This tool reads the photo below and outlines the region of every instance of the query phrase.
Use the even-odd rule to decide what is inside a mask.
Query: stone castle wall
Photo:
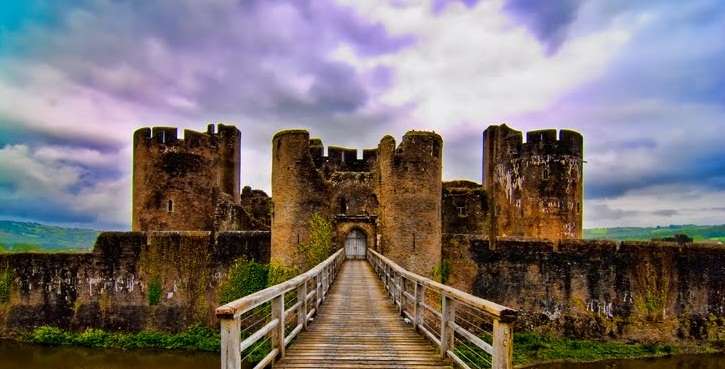
[[[230,264],[240,257],[264,263],[269,261],[269,232],[256,231],[211,233],[198,231],[194,232],[107,232],[100,235],[92,252],[77,254],[0,254],[0,272],[8,271],[12,279],[9,302],[0,303],[0,336],[12,336],[42,325],[50,325],[68,329],[102,328],[107,330],[136,331],[147,329],[178,331],[195,324],[202,324],[212,327],[217,324],[213,312],[219,304],[218,288]],[[161,287],[160,303],[150,306],[148,294],[150,281],[157,281]]]
[[[520,310],[520,318],[516,325],[517,330],[535,330],[575,337],[635,339],[643,341],[684,339],[725,340],[725,250],[719,245],[697,244],[682,245],[665,242],[633,242],[569,240],[559,242],[528,240],[499,239],[494,250],[488,248],[488,241],[465,235],[450,235],[444,238],[443,257],[451,263],[450,285],[471,292],[476,295]]]

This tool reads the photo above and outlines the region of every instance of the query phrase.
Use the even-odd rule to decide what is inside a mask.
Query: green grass
[[[646,227],[625,227],[603,228],[593,228],[584,230],[584,239],[591,239],[628,240],[650,240],[654,238],[660,238],[671,237],[677,234],[685,234],[697,241],[725,241],[725,225],[709,225],[705,226],[697,225],[668,225],[670,226]]]
[[[668,355],[678,353],[681,347],[665,344],[627,343],[616,341],[602,341],[564,338],[543,335],[527,332],[514,334],[514,345],[513,360],[515,365],[528,365],[538,363],[556,361],[564,361],[585,362],[612,359],[628,359]],[[491,357],[481,349],[467,345],[457,345],[456,350],[457,355],[473,367],[485,367],[490,366]],[[688,348],[686,352],[693,352],[693,348]],[[490,337],[483,338],[490,343]],[[700,352],[707,348],[697,348]]]
[[[199,326],[192,327],[182,332],[175,334],[156,331],[144,331],[133,333],[109,332],[98,329],[89,329],[82,332],[73,332],[50,326],[41,326],[29,333],[24,340],[39,344],[55,346],[62,345],[70,345],[97,348],[139,349],[146,348],[206,351],[215,352],[219,351],[220,345],[219,333],[215,330]]]
[[[607,359],[624,359],[651,356],[662,356],[677,353],[677,348],[671,345],[665,344],[626,343],[617,341],[598,341],[552,337],[540,335],[533,333],[517,333],[514,339],[514,364],[524,364],[537,362],[563,360],[580,361],[593,361]]]
[[[5,252],[61,252],[87,251],[91,249],[95,243],[97,237],[100,232],[95,230],[89,229],[70,228],[46,225],[35,223],[0,220],[0,249],[5,249]]]

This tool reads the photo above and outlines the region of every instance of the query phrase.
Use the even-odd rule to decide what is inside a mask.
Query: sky
[[[444,138],[444,179],[481,180],[482,131],[490,124],[506,123],[517,129],[565,128],[579,130],[585,137],[585,227],[725,223],[725,3],[719,0],[662,1],[592,0],[401,0],[379,1],[345,0],[162,0],[150,2],[131,0],[5,0],[0,3],[0,218],[106,229],[128,229],[130,224],[131,132],[140,127],[162,125],[204,130],[207,123],[234,123],[242,132],[242,184],[270,191],[271,135],[284,128],[306,128],[326,143],[361,148],[375,147],[385,134],[399,138],[409,129],[435,130]]]

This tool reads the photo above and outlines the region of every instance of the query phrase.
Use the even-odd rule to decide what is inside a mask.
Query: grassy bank
[[[213,352],[219,351],[220,339],[218,331],[203,327],[193,327],[176,334],[154,331],[144,331],[133,333],[109,332],[98,329],[89,329],[83,332],[76,332],[66,331],[55,327],[43,326],[37,328],[22,338],[24,341],[47,345],[70,345],[94,348],[143,349],[153,348],[158,349],[186,350],[209,351]]]
[[[570,361],[585,362],[612,359],[630,359],[648,357],[664,356],[681,353],[696,353],[715,352],[719,350],[706,345],[691,346],[654,343],[628,343],[616,341],[600,341],[564,338],[545,336],[532,333],[517,333],[514,338],[514,362],[517,366],[545,362],[566,360]]]
[[[628,343],[616,341],[599,341],[563,338],[527,333],[516,333],[514,339],[514,364],[518,367],[547,362],[562,361],[587,362],[612,359],[629,359],[662,356],[683,353],[704,353],[721,351],[709,345],[683,345]],[[174,334],[155,331],[143,331],[135,333],[108,332],[98,329],[89,329],[83,332],[72,332],[49,326],[44,326],[35,329],[21,338],[25,341],[45,345],[70,345],[94,348],[189,350],[219,352],[220,340],[218,331],[203,327],[193,327],[182,332]],[[246,358],[251,362],[257,362],[268,352],[269,348],[258,347],[255,353]],[[466,357],[486,357],[482,351],[478,355],[464,352]]]

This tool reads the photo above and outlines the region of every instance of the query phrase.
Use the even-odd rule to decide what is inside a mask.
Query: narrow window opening
[[[339,214],[346,214],[347,212],[347,203],[344,197],[341,197],[339,200]]]
[[[174,208],[173,200],[171,200],[169,199],[167,203],[167,212],[169,213],[173,212]]]
[[[161,131],[161,143],[165,143],[166,141],[166,133],[165,131]]]
[[[413,237],[413,251],[417,250],[416,249],[416,235],[414,232]]]
[[[542,178],[544,180],[548,180],[550,176],[549,168],[545,168],[543,169]]]
[[[576,206],[577,213],[580,213],[581,211],[581,204],[582,203],[578,202],[577,201]]]

